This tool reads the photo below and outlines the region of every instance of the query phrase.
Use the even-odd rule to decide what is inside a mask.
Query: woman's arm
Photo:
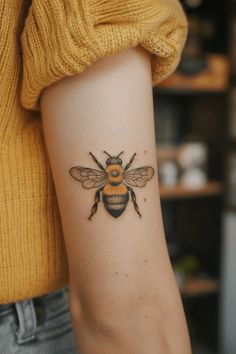
[[[81,354],[145,354],[190,354],[189,341],[182,306],[168,256],[163,230],[158,187],[153,117],[152,88],[149,55],[142,49],[136,48],[99,60],[81,75],[65,78],[45,90],[41,100],[41,106],[45,138],[55,182],[67,250],[70,279],[70,301],[74,332],[78,342]],[[98,201],[102,194],[126,194],[126,189],[103,188],[108,182],[106,174],[95,162],[89,152],[93,153],[102,165],[106,168],[106,156],[104,150],[113,156],[125,151],[120,157],[124,167],[135,152],[135,159],[127,171],[144,166],[154,167],[155,173],[153,178],[149,169],[146,186],[140,187],[133,187],[141,217],[137,214],[137,207],[132,199],[133,193],[128,189],[129,199],[126,208],[122,215],[116,218],[111,215],[119,212],[120,205],[107,206],[111,201],[104,200],[107,207],[112,209],[111,214],[105,209],[103,201]],[[79,168],[69,171],[74,166],[88,167],[100,171],[99,177],[104,174],[104,181],[98,179],[96,188],[86,189],[94,185],[93,177],[90,173],[91,182],[85,182],[89,171]],[[98,208],[92,219],[88,220],[94,201],[98,202]],[[125,197],[118,202],[124,207]],[[127,177],[123,176],[123,180],[127,186]]]

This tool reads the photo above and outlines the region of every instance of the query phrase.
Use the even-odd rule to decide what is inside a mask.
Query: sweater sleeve
[[[39,100],[42,90],[63,77],[80,73],[99,58],[139,45],[143,46],[151,53],[153,82],[158,83],[169,75],[177,67],[186,37],[187,29],[186,17],[178,0],[51,0],[33,0],[27,17],[22,35],[23,67],[23,78],[21,92],[21,101],[25,108],[35,110],[39,109]]]

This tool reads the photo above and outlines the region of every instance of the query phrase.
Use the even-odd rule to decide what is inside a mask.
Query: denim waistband
[[[5,305],[0,305],[0,318],[14,312],[14,305],[12,304],[3,304]]]
[[[42,305],[47,304],[52,301],[59,300],[63,295],[63,294],[68,292],[68,290],[66,286],[65,288],[63,288],[45,295],[31,299],[28,301],[32,301],[37,305]],[[10,314],[15,312],[15,306],[17,302],[13,303],[7,304],[0,304],[0,317]],[[24,301],[19,301],[22,302]]]
[[[48,308],[52,307],[55,303],[57,306],[66,302],[67,302],[68,292],[67,287],[43,296],[27,300],[17,302],[9,304],[0,305],[0,319],[8,315],[13,314],[17,316],[19,325],[16,335],[18,344],[26,343],[34,339],[37,329],[37,325],[45,314]]]

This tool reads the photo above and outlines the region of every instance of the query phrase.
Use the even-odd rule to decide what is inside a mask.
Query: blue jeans
[[[0,354],[77,354],[74,341],[68,307],[68,289],[64,289],[41,297],[6,305],[0,305]]]

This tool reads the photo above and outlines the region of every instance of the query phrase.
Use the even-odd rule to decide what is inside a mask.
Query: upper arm
[[[81,294],[85,286],[103,286],[106,281],[114,295],[121,285],[130,287],[129,275],[135,278],[134,287],[142,285],[138,279],[148,280],[144,273],[150,274],[149,270],[158,266],[158,259],[165,256],[166,251],[163,242],[162,226],[160,214],[156,162],[156,148],[154,134],[152,91],[149,56],[142,49],[133,49],[115,56],[103,59],[87,70],[83,75],[64,79],[44,92],[41,102],[44,132],[55,181],[69,260],[71,285],[78,288]],[[97,188],[87,189],[77,180],[71,177],[69,171],[72,167],[81,166],[100,170],[89,154],[93,153],[105,168],[107,158],[103,150],[115,156],[122,151],[123,166],[128,162],[133,154],[137,153],[130,169],[150,165],[155,171],[155,175],[141,188],[133,187],[142,217],[138,216],[130,199],[123,214],[115,219],[107,212],[102,201],[98,204],[98,209],[92,220],[88,220]],[[92,281],[84,285],[80,278],[85,276]],[[145,259],[150,260],[150,264],[145,264]]]
[[[136,338],[138,344],[141,339],[147,348],[151,342],[154,349],[148,353],[156,353],[156,349],[162,346],[160,339],[165,328],[158,332],[160,324],[169,331],[183,322],[183,315],[167,252],[162,225],[158,187],[154,130],[150,61],[147,53],[142,50],[135,48],[108,58],[104,58],[87,70],[82,75],[64,79],[47,89],[42,95],[41,104],[44,132],[56,188],[66,245],[69,265],[71,295],[78,299],[80,317],[85,325],[93,327],[97,322],[106,323],[109,329],[117,322],[121,332],[136,334],[144,318],[146,322],[146,339]],[[125,151],[122,157],[123,165],[129,161],[132,155],[136,153],[131,169],[150,165],[156,173],[143,187],[133,187],[142,217],[138,215],[130,198],[123,214],[117,218],[112,217],[105,208],[105,202],[101,201],[92,220],[88,220],[97,188],[85,189],[79,180],[73,179],[68,170],[75,166],[81,166],[100,170],[88,153],[92,152],[102,164],[106,167],[104,150],[115,156],[121,151]],[[150,337],[153,328],[157,328],[157,336]],[[179,345],[179,335],[173,345]],[[172,315],[173,320],[166,324]],[[141,353],[144,347],[140,347]]]

